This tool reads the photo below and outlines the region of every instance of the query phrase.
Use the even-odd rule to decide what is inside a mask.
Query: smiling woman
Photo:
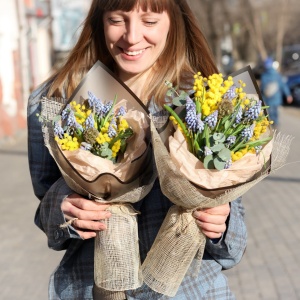
[[[40,114],[41,106],[40,101],[43,96],[69,98],[90,69],[99,61],[109,69],[137,95],[149,109],[156,127],[160,127],[167,122],[169,116],[162,107],[170,101],[166,95],[168,87],[163,83],[167,80],[180,89],[189,92],[194,88],[190,80],[198,71],[205,77],[218,72],[208,45],[186,0],[93,0],[78,41],[70,53],[65,64],[30,96],[28,106],[28,131],[29,163],[33,187],[36,195],[41,201],[36,213],[35,224],[47,234],[49,246],[56,250],[66,250],[66,255],[51,277],[49,289],[49,299],[96,299],[106,300],[140,299],[171,299],[155,291],[145,284],[135,289],[100,292],[94,285],[94,238],[99,231],[104,234],[109,232],[103,221],[115,216],[106,211],[109,205],[94,202],[74,192],[66,183],[53,159],[45,146],[42,131],[42,124],[37,121],[36,113]],[[241,259],[245,249],[247,235],[244,220],[244,210],[240,198],[230,203],[197,212],[193,216],[196,226],[207,238],[201,270],[196,256],[173,299],[180,300],[197,299],[234,299],[222,270],[236,265]],[[172,204],[163,194],[157,177],[152,188],[146,196],[133,205],[138,214],[137,218],[139,233],[140,262],[143,263]],[[121,251],[127,251],[128,247],[120,242]],[[119,272],[117,263],[112,272]],[[58,225],[68,223],[62,230]],[[65,220],[73,220],[72,225]],[[108,248],[113,246],[108,242]]]

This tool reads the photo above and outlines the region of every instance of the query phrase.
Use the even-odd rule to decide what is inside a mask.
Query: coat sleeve
[[[242,204],[242,200],[243,199],[239,198],[231,202],[231,209],[228,221],[227,222],[227,229],[225,233],[221,239],[216,243],[213,241],[208,239],[206,245],[206,250],[224,269],[228,269],[233,267],[239,263],[245,251],[247,242],[247,232],[245,223],[244,218],[244,208]]]
[[[279,73],[280,79],[279,77],[280,83],[280,85],[282,93],[285,97],[291,96],[291,91],[289,87],[286,82],[285,82],[280,74]]]
[[[64,223],[65,219],[61,209],[61,204],[64,198],[73,192],[67,185],[63,179],[57,165],[45,145],[42,130],[42,124],[40,123],[37,115],[41,113],[41,105],[40,100],[47,90],[47,84],[42,86],[32,93],[28,100],[27,113],[28,139],[28,157],[29,167],[33,189],[36,196],[40,201],[38,208],[35,215],[35,223],[40,229],[44,231],[48,239],[48,246],[56,250],[61,250],[66,248],[71,238],[81,238],[71,226],[62,229],[60,225]]]

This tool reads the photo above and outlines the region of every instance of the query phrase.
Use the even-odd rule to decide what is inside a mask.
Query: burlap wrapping
[[[254,180],[243,184],[232,189],[228,189],[222,194],[213,199],[203,196],[200,191],[183,176],[172,161],[167,149],[160,137],[154,125],[151,122],[151,130],[153,147],[158,175],[162,191],[175,205],[169,211],[149,252],[142,266],[144,281],[149,287],[157,292],[171,297],[175,295],[192,261],[197,253],[197,259],[202,260],[206,239],[204,235],[199,229],[192,216],[192,212],[197,209],[215,207],[227,203],[236,199],[248,191],[248,190],[267,176],[284,165],[287,157],[293,137],[280,134],[274,136],[274,140],[271,167],[263,172]],[[200,267],[200,263],[198,263],[199,268],[194,270],[196,277]]]
[[[140,265],[137,224],[136,217],[137,213],[130,204],[137,202],[146,196],[150,191],[157,176],[152,155],[152,148],[148,147],[147,153],[140,176],[127,184],[120,185],[116,180],[115,186],[109,183],[110,188],[119,188],[118,193],[111,193],[109,198],[107,199],[95,195],[81,185],[88,184],[82,180],[75,174],[75,170],[70,167],[62,156],[62,152],[54,139],[52,119],[59,114],[66,103],[66,99],[54,98],[48,99],[43,97],[41,115],[45,121],[42,129],[43,131],[45,144],[60,169],[61,173],[69,187],[77,193],[95,201],[112,204],[109,209],[112,213],[112,217],[110,219],[103,221],[109,229],[98,233],[95,239],[95,252],[94,256],[95,260],[94,264],[96,292],[100,299],[104,300],[117,299],[124,299],[124,294],[115,292],[138,288],[142,285],[143,281]],[[107,177],[100,178],[96,184],[101,185],[106,185],[108,180]]]

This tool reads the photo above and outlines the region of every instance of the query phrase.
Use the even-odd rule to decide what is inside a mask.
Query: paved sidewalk
[[[300,216],[300,163],[292,163],[300,160],[300,108],[283,107],[280,114],[281,120],[280,132],[294,136],[294,138],[288,159],[289,164],[272,174],[250,190],[243,197],[246,210],[246,221],[249,235],[247,248],[241,263],[236,267],[226,272],[231,286],[238,300],[300,300],[300,294]]]
[[[251,189],[244,197],[244,202],[246,209],[246,219],[249,235],[247,249],[241,263],[233,269],[225,272],[229,278],[229,282],[238,300],[295,300],[300,299],[299,275],[300,271],[300,207],[300,163],[287,165]],[[38,205],[38,201],[33,195],[27,163],[26,138],[25,134],[9,144],[0,144],[0,188],[1,192],[0,205],[0,216],[1,220],[0,233],[1,238],[0,247],[0,300],[47,300],[47,291],[48,279],[64,252],[56,252],[47,248],[46,236],[33,224],[35,210]],[[295,137],[288,160],[290,162],[300,161],[300,108],[282,108],[281,115],[282,125],[280,131]]]

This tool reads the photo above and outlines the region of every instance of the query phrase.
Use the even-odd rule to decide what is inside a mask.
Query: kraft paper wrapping
[[[171,207],[147,256],[142,266],[144,281],[150,288],[159,293],[172,297],[175,295],[192,261],[196,256],[199,261],[198,267],[200,268],[206,241],[205,237],[196,224],[192,214],[194,210],[198,209],[215,207],[227,203],[236,199],[242,195],[271,173],[282,167],[285,163],[289,150],[292,139],[292,137],[280,134],[273,136],[272,158],[270,166],[267,170],[262,170],[260,174],[254,179],[234,187],[228,187],[222,192],[212,198],[205,196],[202,190],[198,189],[177,167],[153,124],[151,124],[151,130],[154,154],[159,178],[162,191],[176,206]],[[194,270],[196,277],[199,270]]]
[[[42,128],[45,144],[56,162],[67,184],[77,193],[91,200],[111,204],[109,209],[112,213],[112,217],[108,220],[104,221],[108,227],[107,231],[98,233],[95,239],[94,270],[95,290],[102,299],[113,299],[117,296],[122,296],[124,290],[134,289],[142,285],[143,281],[140,265],[137,224],[136,217],[137,213],[130,205],[145,197],[150,191],[157,176],[153,156],[152,147],[150,143],[150,133],[148,111],[140,101],[124,84],[117,80],[109,70],[98,61],[84,78],[69,99],[55,98],[42,98],[42,110],[41,115],[45,121]],[[87,152],[78,151],[73,153],[69,153],[62,151],[54,139],[53,125],[52,121],[71,100],[81,104],[88,96],[88,91],[92,91],[95,95],[105,101],[113,99],[117,95],[117,106],[125,103],[128,110],[128,121],[135,133],[128,142],[128,148],[122,160],[115,165],[98,157],[93,157]],[[125,99],[122,104],[118,99]]]

